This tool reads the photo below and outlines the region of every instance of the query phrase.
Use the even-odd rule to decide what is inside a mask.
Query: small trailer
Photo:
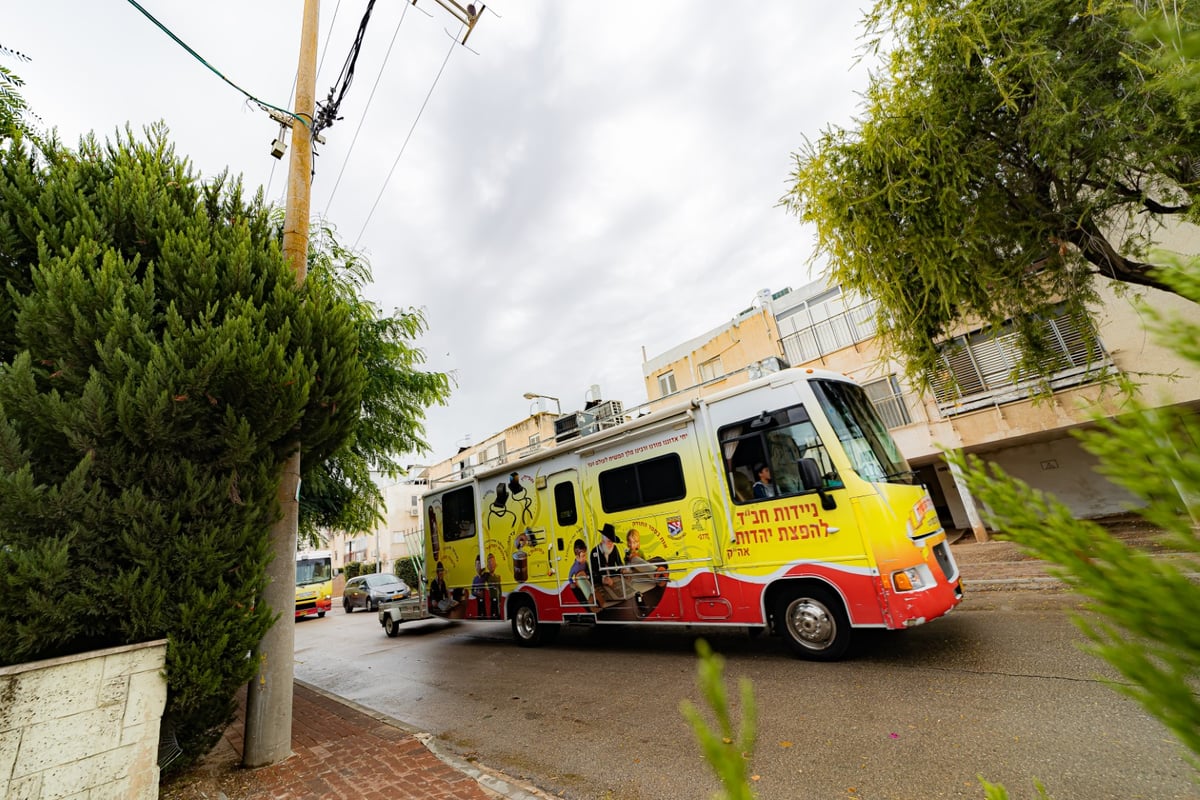
[[[407,621],[428,619],[432,617],[424,600],[422,591],[417,594],[401,600],[385,603],[380,606],[378,614],[380,623],[388,637],[394,637],[398,635],[400,624]]]
[[[402,599],[381,604],[378,613],[378,619],[388,637],[398,636],[400,624],[407,621],[428,619],[432,617],[426,601],[425,582],[423,564],[424,543],[421,530],[406,532],[405,537],[411,559],[415,567],[419,582],[414,594]]]

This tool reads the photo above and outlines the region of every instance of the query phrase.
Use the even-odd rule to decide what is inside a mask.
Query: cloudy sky
[[[794,151],[829,125],[849,125],[872,64],[856,64],[864,3],[821,4],[783,0],[749,3],[709,0],[504,0],[488,6],[464,48],[452,42],[461,27],[435,0],[383,0],[375,5],[341,115],[318,150],[311,207],[368,256],[376,281],[367,294],[384,309],[423,308],[431,330],[420,341],[431,368],[453,373],[457,385],[448,407],[431,409],[426,428],[434,453],[409,459],[430,464],[517,421],[531,411],[525,391],[558,397],[564,410],[581,408],[590,386],[630,407],[645,401],[641,362],[725,322],[752,304],[757,290],[800,286],[821,273],[812,261],[813,233],[776,205],[787,189]],[[206,177],[227,169],[282,204],[288,164],[268,154],[279,127],[124,0],[4,0],[0,43],[30,56],[29,64],[0,55],[26,81],[25,96],[41,118],[71,144],[88,130],[109,138],[120,128],[165,120],[179,151]],[[139,4],[233,83],[272,106],[290,107],[299,41],[302,2],[141,0]],[[366,9],[366,0],[326,0],[322,4],[318,100],[334,85]]]

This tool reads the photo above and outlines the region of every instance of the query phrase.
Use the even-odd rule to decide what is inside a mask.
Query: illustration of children
[[[627,569],[622,572],[634,574],[632,578],[623,580],[629,580],[629,588],[636,593],[645,592],[659,584],[653,579],[657,567],[646,559],[642,550],[640,540],[640,533],[634,529],[630,529],[626,534],[627,552],[625,562]]]
[[[597,610],[593,604],[594,599],[594,591],[588,564],[588,549],[583,539],[576,539],[573,546],[575,558],[568,575],[568,582],[578,602],[591,606],[593,611]]]
[[[471,594],[476,600],[476,604],[478,611],[476,616],[483,617],[490,616],[490,610],[487,605],[488,601],[488,592],[486,584],[486,577],[483,568],[480,556],[476,555],[474,562],[475,574],[472,580]]]
[[[494,619],[500,619],[501,578],[497,568],[497,559],[494,553],[488,553],[487,558],[487,570],[482,574],[488,597],[488,609],[490,617]]]

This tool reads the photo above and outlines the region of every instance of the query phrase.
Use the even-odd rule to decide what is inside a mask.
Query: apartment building
[[[422,551],[422,528],[420,516],[420,498],[428,489],[425,466],[410,466],[408,477],[386,483],[380,486],[384,499],[383,520],[370,532],[351,535],[339,532],[331,533],[327,546],[332,552],[334,571],[339,571],[352,562],[377,564],[380,572],[394,572],[397,564]]]
[[[863,384],[915,471],[928,487],[944,526],[973,529],[981,539],[987,535],[972,498],[945,458],[946,451],[961,449],[1000,466],[1008,473],[1055,496],[1081,517],[1093,518],[1131,509],[1137,499],[1097,472],[1095,459],[1081,448],[1071,432],[1089,425],[1095,411],[1110,416],[1120,413],[1124,400],[1104,378],[1119,373],[1138,382],[1142,399],[1154,405],[1183,404],[1200,408],[1200,380],[1177,356],[1154,341],[1125,287],[1102,286],[1093,325],[1079,326],[1062,314],[1047,322],[1063,366],[1050,377],[1051,396],[1036,395],[1036,379],[1013,377],[1018,355],[1013,334],[962,326],[944,342],[944,370],[929,393],[917,393],[903,379],[903,363],[881,349],[876,335],[874,302],[819,281],[795,291],[760,292],[754,304],[727,323],[644,362],[643,374],[651,407],[737,385],[774,368],[818,366],[844,373]],[[1147,289],[1156,308],[1168,313],[1197,314],[1196,306],[1174,295]]]

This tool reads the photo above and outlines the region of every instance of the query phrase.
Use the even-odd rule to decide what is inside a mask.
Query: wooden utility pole
[[[295,555],[297,547],[301,458],[297,438],[294,453],[285,461],[277,497],[282,517],[270,530],[271,563],[268,567],[268,584],[262,598],[277,619],[259,645],[260,669],[248,688],[242,765],[254,768],[276,763],[291,756],[292,701],[294,672]],[[282,248],[299,284],[304,282],[306,274],[312,164],[311,127],[314,121],[319,0],[305,0],[297,75],[294,114],[305,123],[294,122]]]

